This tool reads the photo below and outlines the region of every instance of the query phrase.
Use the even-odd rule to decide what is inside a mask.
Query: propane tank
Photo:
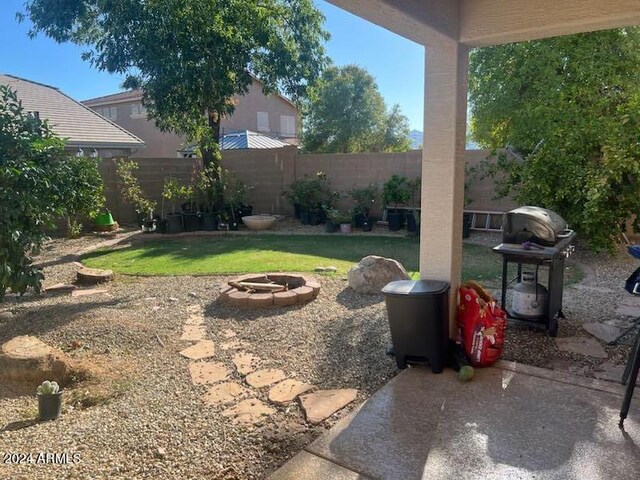
[[[533,319],[543,317],[545,313],[548,295],[547,288],[537,282],[534,274],[530,272],[522,272],[521,282],[516,284],[513,290],[512,301],[512,310],[515,315],[525,318]]]

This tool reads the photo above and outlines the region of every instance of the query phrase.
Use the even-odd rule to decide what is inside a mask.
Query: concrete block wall
[[[352,205],[348,190],[374,183],[379,184],[381,194],[383,184],[394,174],[403,175],[410,179],[420,176],[422,156],[421,150],[398,153],[330,154],[298,154],[296,146],[281,149],[225,151],[223,157],[222,166],[232,171],[245,183],[253,187],[248,196],[248,202],[254,206],[255,213],[266,213],[293,214],[285,195],[290,183],[307,175],[314,176],[319,170],[326,173],[334,190],[341,192],[340,208],[349,209]],[[173,177],[184,183],[190,182],[196,169],[201,165],[199,159],[171,158],[135,158],[139,165],[138,176],[141,187],[147,196],[158,203],[157,213],[161,212],[163,184],[166,177]],[[107,205],[120,223],[133,223],[136,218],[133,208],[122,201],[119,191],[115,165],[116,159],[105,159],[101,162],[100,170],[106,185]],[[469,192],[472,202],[466,209],[493,211],[504,211],[512,208],[516,205],[509,199],[493,200],[493,184],[491,179],[473,181]],[[467,150],[465,159],[469,165],[475,165],[489,156],[491,152],[483,150]],[[379,199],[372,213],[380,215],[381,199]],[[165,210],[170,210],[167,204]]]

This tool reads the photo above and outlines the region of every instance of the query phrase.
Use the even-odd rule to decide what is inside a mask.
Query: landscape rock
[[[555,341],[557,346],[560,351],[579,354],[596,358],[607,358],[607,354],[606,352],[598,341],[589,337],[564,337],[560,338],[556,338]]]
[[[307,420],[313,424],[318,424],[356,399],[358,393],[358,389],[339,389],[337,390],[322,390],[309,394],[301,396],[300,399],[301,406],[305,413]]]
[[[388,258],[372,255],[364,258],[350,269],[348,273],[348,283],[350,288],[359,293],[364,294],[380,294],[382,288],[392,281],[401,280],[408,280],[410,277],[404,268],[398,261]]]
[[[193,360],[198,360],[210,357],[215,354],[215,346],[213,342],[209,340],[203,340],[191,346],[186,348],[180,352],[179,351],[180,355]]]
[[[74,297],[80,297],[93,295],[100,294],[104,294],[108,293],[108,290],[106,289],[88,288],[90,289],[76,289],[72,291],[71,296]]]
[[[251,386],[255,388],[261,388],[266,386],[271,385],[284,379],[285,375],[283,371],[278,369],[263,369],[252,373],[246,376],[245,381]]]
[[[319,267],[315,267],[314,270],[316,272],[324,272],[326,271],[325,267],[317,266]]]
[[[14,316],[14,314],[12,312],[8,311],[3,311],[5,312],[0,312],[0,320],[4,321],[9,320],[11,320]]]
[[[77,283],[84,285],[94,285],[100,283],[110,282],[113,278],[113,270],[106,270],[84,267],[77,271]]]
[[[328,272],[333,273],[337,272],[338,268],[334,266],[329,266],[325,267],[325,272]]]
[[[236,405],[222,412],[222,415],[232,418],[234,423],[245,423],[257,424],[263,421],[267,416],[276,412],[276,411],[259,400],[254,398],[255,399],[247,399],[240,402]]]
[[[285,405],[289,403],[298,396],[314,388],[316,386],[292,379],[285,379],[272,387],[270,390],[268,395],[269,401],[277,405]]]
[[[260,358],[250,353],[240,352],[234,356],[232,360],[239,374],[243,376],[247,375],[254,371],[257,367],[260,362]]]
[[[601,323],[593,322],[595,323],[589,323],[583,324],[583,329],[600,340],[606,343],[609,343],[615,340],[621,334],[621,330],[617,327]]]
[[[250,390],[234,382],[224,382],[210,388],[202,398],[204,403],[211,406],[221,405],[231,403],[241,397],[248,396],[251,392]]]
[[[222,362],[200,362],[196,363],[190,363],[189,368],[193,383],[197,385],[213,384],[227,379],[231,372]]]
[[[45,292],[51,294],[62,294],[71,292],[77,288],[75,285],[69,284],[59,283],[50,286],[45,289]]]
[[[11,384],[18,388],[22,387],[34,392],[36,387],[45,380],[55,380],[62,386],[69,384],[73,376],[86,373],[76,368],[72,359],[63,352],[46,344],[34,336],[17,336],[0,346],[0,385]]]

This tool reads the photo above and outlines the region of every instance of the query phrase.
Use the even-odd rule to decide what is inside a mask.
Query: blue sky
[[[398,103],[409,118],[412,129],[422,130],[423,107],[424,50],[421,46],[360,19],[321,0],[315,0],[316,4],[326,16],[326,29],[333,35],[327,46],[328,54],[338,66],[353,63],[364,67],[376,77],[381,92],[388,105]],[[22,9],[24,0],[0,0],[0,45],[4,45],[0,53],[0,73],[12,74],[57,87],[78,100],[82,100],[118,91],[123,78],[95,70],[80,58],[82,48],[70,44],[60,45],[42,36],[32,40],[27,37],[28,24],[17,24],[14,13]]]

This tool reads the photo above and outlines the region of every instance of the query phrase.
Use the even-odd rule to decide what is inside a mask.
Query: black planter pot
[[[319,211],[315,210],[309,213],[309,224],[314,226],[319,225],[324,222],[325,216],[325,215],[323,211]]]
[[[195,212],[185,212],[182,214],[183,220],[184,230],[188,232],[199,231],[201,226],[199,214]]]
[[[228,224],[228,230],[233,231],[237,231],[239,228],[239,223],[236,221],[230,221]]]
[[[144,219],[141,227],[143,232],[146,233],[151,233],[156,231],[156,219]]]
[[[300,219],[301,217],[301,209],[300,204],[296,203],[294,205],[294,216],[296,219]]]
[[[201,216],[202,226],[202,230],[207,231],[214,231],[218,230],[218,224],[219,222],[217,214],[213,213],[202,213]]]
[[[311,216],[310,212],[306,211],[301,211],[300,214],[300,220],[303,225],[309,225],[310,223],[310,216]]]
[[[411,233],[417,233],[418,229],[418,227],[413,210],[410,210],[406,212],[406,221],[407,231]]]
[[[469,238],[470,234],[471,226],[472,226],[473,214],[471,213],[463,213],[463,232],[462,237],[465,238]]]
[[[404,215],[402,211],[388,210],[387,213],[387,217],[388,227],[390,231],[398,231],[402,229],[404,225],[403,226],[404,220]]]
[[[358,213],[354,215],[353,216],[353,225],[357,228],[362,228],[363,224],[367,219],[367,215],[366,215],[362,213]]]
[[[371,232],[372,230],[372,222],[370,218],[366,217],[365,218],[362,223],[361,228],[362,231],[365,232]]]
[[[160,219],[156,220],[156,232],[162,234],[166,233],[167,225],[167,221],[163,219]]]
[[[253,206],[247,205],[242,205],[240,209],[239,210],[239,218],[241,223],[243,223],[242,218],[242,217],[247,216],[251,216],[253,213]]]
[[[329,220],[327,220],[325,224],[325,232],[328,233],[336,233],[340,228],[339,224],[337,224]]]
[[[165,230],[167,234],[179,233],[183,231],[182,214],[172,214],[166,214],[166,228]]]
[[[63,392],[59,392],[54,394],[37,394],[38,402],[39,420],[45,421],[57,419],[61,415],[62,395]]]

